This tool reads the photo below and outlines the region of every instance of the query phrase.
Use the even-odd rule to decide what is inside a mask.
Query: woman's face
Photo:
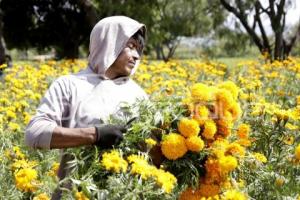
[[[127,43],[126,46],[119,55],[115,61],[108,69],[105,74],[109,79],[113,79],[124,76],[129,76],[134,67],[135,67],[136,61],[140,59],[140,56],[138,52],[138,49],[140,49],[138,42],[134,39],[130,38]]]

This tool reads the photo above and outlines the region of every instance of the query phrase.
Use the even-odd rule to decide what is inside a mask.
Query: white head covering
[[[145,25],[138,22],[128,17],[122,16],[111,16],[113,17],[108,17],[101,20],[95,25],[91,33],[90,38],[89,52],[90,52],[88,59],[89,65],[92,69],[100,75],[104,76],[106,71],[114,62],[118,56],[125,47],[129,39],[140,29],[141,29],[145,39],[146,29]]]

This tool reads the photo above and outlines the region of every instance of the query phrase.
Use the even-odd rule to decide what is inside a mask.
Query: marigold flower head
[[[13,150],[15,154],[16,158],[21,160],[25,158],[25,157],[24,153],[21,152],[20,147],[16,146],[15,147],[14,145]]]
[[[276,177],[275,184],[277,187],[281,187],[284,183],[285,182],[284,178],[280,177],[278,177],[277,179]]]
[[[297,160],[300,160],[300,144],[298,144],[295,150],[295,156]]]
[[[76,200],[89,200],[89,198],[82,192],[76,192],[75,195]]]
[[[197,136],[200,130],[200,128],[197,121],[193,119],[183,118],[179,121],[178,128],[178,130],[182,135],[186,137]]]
[[[14,174],[16,187],[20,190],[26,192],[33,192],[36,190],[37,186],[37,172],[35,169],[29,168],[24,168],[26,169],[21,169],[16,171]]]
[[[219,89],[216,93],[216,99],[218,106],[223,108],[223,110],[227,110],[231,108],[234,103],[234,100],[231,93],[227,90],[223,89]]]
[[[247,198],[244,194],[240,192],[233,189],[234,190],[229,190],[225,192],[221,198],[221,200],[246,200]]]
[[[175,160],[183,156],[184,156],[187,151],[187,148],[185,142],[185,138],[182,136],[178,134],[174,133],[170,133],[164,138],[161,144],[161,149],[164,156],[170,160]]]
[[[200,185],[199,192],[201,196],[206,197],[212,197],[218,194],[219,194],[219,193],[221,189],[219,185],[215,184],[211,184],[201,183]]]
[[[50,200],[49,196],[45,193],[42,193],[38,195],[33,198],[33,200]]]
[[[193,137],[190,137],[185,140],[187,148],[188,148],[188,150],[196,152],[200,152],[204,147],[205,146],[204,142],[200,137],[196,136],[191,136]]]
[[[262,163],[266,163],[267,162],[267,158],[262,154],[257,152],[255,152],[252,154],[256,160]]]
[[[237,159],[235,157],[228,155],[230,156],[224,156],[219,159],[219,163],[222,171],[226,172],[230,172],[234,170],[238,165]]]
[[[200,196],[199,190],[195,190],[191,188],[187,188],[187,189],[183,191],[180,195],[179,200],[199,200],[202,196],[201,194]]]
[[[251,142],[252,144],[251,140],[245,138],[244,140],[243,138],[236,141],[236,142],[240,144],[242,146],[247,147],[251,146]]]
[[[231,130],[233,125],[232,122],[224,119],[221,119],[217,121],[217,125],[218,133],[224,137],[226,137],[230,135],[231,135]]]
[[[146,140],[145,138],[145,143],[150,146],[153,146],[157,144],[157,142],[151,138],[147,138]]]
[[[104,167],[107,170],[112,171],[117,173],[124,172],[127,170],[128,163],[123,159],[118,151],[114,150],[110,151],[112,152],[105,152],[102,157],[101,163]]]
[[[247,139],[249,135],[250,130],[250,126],[247,124],[243,124],[245,123],[241,124],[240,124],[237,131],[237,136],[240,138]]]
[[[209,86],[206,85],[201,83],[197,83],[193,85],[190,90],[192,98],[194,99],[194,101],[200,102],[204,102],[211,101],[213,97],[212,92]]]
[[[298,96],[297,95],[296,100],[297,105],[300,105],[300,96]]]
[[[239,156],[244,157],[245,153],[245,148],[243,147],[239,144],[235,142],[232,143],[227,146],[225,154],[229,154],[235,156]]]
[[[154,166],[149,165],[149,164],[145,157],[140,155],[131,155],[127,157],[127,159],[131,165],[131,171],[129,171],[133,174],[140,174],[143,179],[147,179],[152,176],[156,169]]]
[[[155,172],[155,178],[157,183],[163,188],[166,193],[170,193],[173,189],[174,188],[177,181],[176,177],[172,174],[161,169],[156,169]]]
[[[234,82],[230,81],[226,81],[218,85],[218,88],[222,88],[228,90],[232,95],[234,99],[234,100],[238,100],[237,99],[239,93],[239,89]]]
[[[223,174],[220,167],[219,162],[217,159],[214,159],[210,157],[207,161],[206,159],[205,165],[206,173],[205,178],[205,182],[208,183],[212,184],[213,183],[219,183],[223,182]]]
[[[204,131],[202,132],[202,136],[207,139],[213,139],[216,132],[217,132],[217,128],[215,122],[212,120],[207,120],[204,124]]]
[[[235,120],[236,120],[241,116],[242,112],[242,110],[239,103],[235,102],[233,102],[232,106],[229,110],[229,111],[232,115],[232,119]]]
[[[51,169],[47,172],[47,175],[52,176],[56,176],[58,172],[59,166],[60,164],[58,162],[54,162],[52,165]]]
[[[210,112],[206,106],[202,105],[200,106],[196,106],[195,111],[195,116],[194,114],[193,119],[195,119],[201,127],[205,122],[207,120],[208,120]]]

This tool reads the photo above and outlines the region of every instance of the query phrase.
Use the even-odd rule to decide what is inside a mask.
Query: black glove
[[[113,145],[117,145],[118,144],[122,141],[123,137],[123,133],[124,133],[128,130],[122,125],[115,125],[107,124],[109,125],[98,126],[94,127],[96,128],[96,140],[95,145],[98,145],[100,148],[105,149],[112,148]]]

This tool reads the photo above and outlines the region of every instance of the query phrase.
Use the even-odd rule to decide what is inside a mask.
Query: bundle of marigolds
[[[74,184],[73,190],[78,195],[82,195],[86,198],[111,199],[171,199],[178,198],[182,200],[201,199],[246,199],[247,195],[242,193],[232,174],[245,154],[246,148],[250,142],[248,135],[250,128],[246,125],[241,125],[235,133],[234,124],[242,113],[238,101],[239,88],[232,82],[228,81],[214,86],[198,83],[192,86],[184,99],[179,97],[171,96],[156,102],[143,101],[133,106],[139,113],[138,120],[134,122],[126,134],[123,142],[112,150],[103,151],[94,149],[72,152],[75,158],[71,163],[74,168],[71,179]]]

